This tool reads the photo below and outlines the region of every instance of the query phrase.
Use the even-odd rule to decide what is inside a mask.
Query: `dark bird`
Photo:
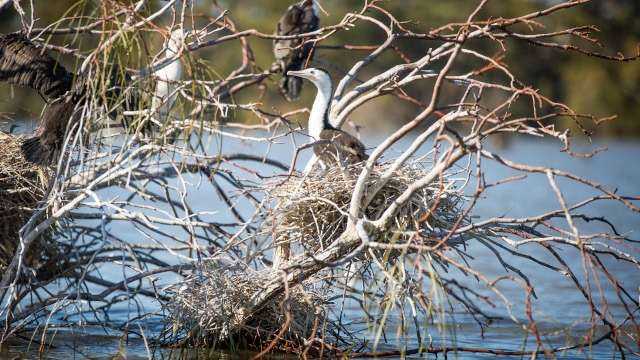
[[[47,54],[42,47],[38,46],[22,35],[18,34],[0,35],[0,80],[15,85],[33,88],[42,96],[47,103],[34,136],[25,140],[22,145],[22,150],[26,159],[32,162],[40,164],[47,164],[55,161],[62,147],[68,124],[74,117],[75,106],[82,101],[86,90],[86,85],[89,81],[86,76],[76,75],[68,71],[59,63]],[[109,109],[113,109],[122,93],[123,85],[117,80],[123,77],[117,67],[112,67],[111,73],[107,75],[106,89],[100,98],[106,100],[106,104]],[[137,107],[137,98],[126,100],[122,108],[126,110]],[[131,81],[127,74],[124,81]]]
[[[368,159],[364,145],[355,137],[343,131],[332,126],[329,120],[329,110],[333,89],[331,77],[325,70],[313,68],[297,71],[289,71],[287,75],[306,79],[312,82],[316,87],[318,92],[314,102],[308,122],[309,134],[317,143],[313,148],[316,155],[324,168],[331,165],[336,165],[343,166],[361,162]]]
[[[44,164],[53,161],[59,150],[68,123],[75,104],[74,100],[75,96],[68,94],[71,90],[73,85],[73,75],[55,60],[45,53],[43,49],[19,34],[0,35],[0,80],[11,84],[33,88],[43,97],[48,104],[44,111],[39,125],[34,136],[25,140],[22,145],[22,150],[26,159],[35,163]]]
[[[297,71],[303,69],[306,63],[312,59],[313,53],[313,44],[309,42],[304,42],[308,39],[302,38],[296,38],[285,40],[275,39],[273,45],[276,61],[273,67],[277,71],[282,72],[283,76],[279,84],[280,90],[287,100],[292,101],[298,99],[302,85],[302,80],[287,75],[289,71]],[[291,5],[286,11],[277,24],[276,34],[282,36],[298,35],[315,31],[319,29],[318,5],[314,2],[317,0],[303,0],[298,3]]]
[[[0,81],[6,82],[16,85],[30,87],[38,91],[43,98],[48,102],[58,98],[71,89],[74,76],[52,58],[42,51],[44,50],[37,46],[23,36],[18,34],[9,34],[7,35],[0,35]]]
[[[74,94],[70,93],[51,102],[44,110],[39,124],[34,135],[24,140],[21,147],[23,154],[28,161],[39,164],[49,164],[55,162],[62,148],[63,143],[68,124],[69,124],[75,109],[76,103]]]

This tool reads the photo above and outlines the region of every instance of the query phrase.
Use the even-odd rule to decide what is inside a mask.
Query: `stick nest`
[[[225,268],[221,268],[212,261],[205,261],[204,265],[174,291],[174,297],[168,305],[174,335],[178,334],[179,341],[171,340],[173,344],[180,343],[198,346],[231,347],[258,350],[277,338],[277,342],[281,347],[302,346],[305,340],[313,333],[315,326],[322,326],[324,317],[320,310],[322,304],[321,297],[302,286],[297,286],[289,291],[287,296],[282,295],[275,298],[248,319],[244,319],[244,313],[250,306],[250,297],[263,291],[263,286],[275,277],[280,276],[279,272],[268,269],[257,271],[240,264]]]
[[[266,192],[271,196],[273,206],[267,216],[267,230],[274,240],[274,247],[288,246],[299,244],[312,253],[325,248],[341,235],[346,227],[348,209],[358,176],[362,169],[362,165],[355,165],[345,170],[334,168],[323,174],[312,174],[302,179],[292,179],[284,183],[271,186]],[[460,209],[464,199],[454,186],[455,181],[444,178],[440,182],[416,191],[411,198],[400,207],[393,218],[392,225],[383,234],[376,234],[374,241],[392,244],[412,242],[419,240],[421,245],[435,243],[443,230],[451,228],[461,214]],[[428,172],[420,163],[410,163],[398,169],[390,179],[378,192],[370,203],[366,205],[363,212],[368,220],[376,220],[412,184],[426,176]],[[366,184],[365,199],[387,169],[391,167],[392,163],[382,163],[375,166]]]
[[[7,265],[11,262],[20,241],[19,233],[21,228],[28,220],[39,202],[43,199],[52,174],[50,169],[28,162],[24,157],[21,150],[21,139],[0,132],[0,271],[4,272]],[[33,243],[26,257],[26,264],[33,268],[42,268],[57,255],[57,251],[53,245],[50,236],[42,236],[37,242]]]

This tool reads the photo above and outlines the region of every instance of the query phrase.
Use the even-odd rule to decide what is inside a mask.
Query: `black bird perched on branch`
[[[35,44],[22,35],[17,34],[0,35],[0,80],[11,84],[33,88],[43,97],[47,104],[35,134],[23,142],[22,149],[25,158],[33,163],[44,164],[53,162],[61,149],[67,127],[74,115],[74,110],[85,94],[88,79],[84,76],[76,76],[65,69],[62,65],[45,53],[43,48]],[[108,86],[103,98],[107,100],[107,106],[121,96],[122,86],[118,80],[121,76],[114,66],[109,77]],[[125,110],[136,106],[137,98],[124,104]],[[130,77],[125,74],[125,82],[130,81]]]
[[[278,39],[274,40],[274,53],[276,60],[272,68],[276,71],[282,72],[283,76],[280,82],[280,90],[287,100],[292,101],[298,99],[302,85],[303,80],[286,75],[290,71],[295,71],[303,69],[306,63],[311,60],[313,53],[313,44],[305,41],[307,39],[301,38],[284,40]],[[291,5],[286,11],[277,24],[276,34],[282,36],[298,35],[315,31],[319,28],[318,6],[315,0],[303,0],[298,3]]]
[[[72,88],[73,80],[73,75],[36,45],[23,36],[18,34],[0,35],[0,80],[11,84],[33,88],[41,95],[48,104],[45,110],[35,135],[23,142],[22,149],[26,159],[32,162],[42,164],[51,162],[59,149],[60,143],[65,131],[75,103],[74,96],[68,94]]]
[[[347,165],[361,162],[368,159],[364,145],[355,137],[341,130],[334,127],[329,120],[329,111],[333,88],[331,78],[327,71],[321,69],[311,68],[298,71],[289,71],[286,75],[307,79],[313,83],[317,88],[318,92],[314,102],[308,122],[309,134],[318,143],[313,146],[314,151],[324,169],[330,165]]]

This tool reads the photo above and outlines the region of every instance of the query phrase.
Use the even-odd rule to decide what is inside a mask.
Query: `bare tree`
[[[640,212],[636,197],[557,168],[515,162],[484,145],[492,135],[522,135],[553,139],[568,156],[590,157],[598,154],[573,151],[570,132],[556,124],[561,119],[570,119],[584,132],[608,119],[581,113],[542,94],[533,84],[524,84],[498,56],[476,45],[497,46],[503,54],[514,41],[555,49],[560,53],[624,62],[639,56],[609,55],[591,50],[594,27],[581,25],[547,33],[540,23],[560,12],[574,11],[589,0],[563,1],[511,19],[484,13],[485,0],[462,20],[420,34],[410,30],[378,1],[368,1],[335,24],[325,24],[312,33],[284,36],[233,22],[233,15],[214,5],[216,17],[204,24],[194,19],[194,3],[169,0],[155,7],[142,0],[129,4],[107,0],[40,28],[36,26],[38,6],[15,1],[26,37],[51,52],[74,58],[87,95],[77,102],[67,127],[48,192],[20,232],[20,245],[3,274],[0,286],[1,315],[5,323],[0,343],[25,330],[42,330],[44,339],[53,318],[76,325],[90,323],[137,334],[144,319],[169,317],[171,309],[218,304],[222,310],[209,309],[211,313],[231,313],[218,340],[255,325],[264,312],[281,312],[256,348],[264,353],[278,348],[299,353],[366,356],[460,351],[504,355],[546,355],[610,341],[621,354],[638,354],[637,291],[609,269],[612,262],[628,264],[630,271],[638,271],[638,241],[618,231],[614,219],[590,215],[585,209],[598,202],[615,202],[634,214]],[[327,51],[343,51],[352,60],[339,65],[348,68],[335,85],[329,116],[332,124],[342,126],[352,113],[381,97],[418,106],[420,111],[372,149],[366,162],[346,169],[319,175],[312,170],[313,158],[303,173],[297,157],[311,147],[296,120],[305,108],[281,114],[263,100],[264,88],[274,88],[271,70],[259,69],[249,39],[264,41],[302,39],[320,52],[335,33],[374,28],[385,36],[375,47],[326,46]],[[558,346],[548,343],[532,308],[537,286],[525,274],[534,268],[560,273],[590,309],[588,328],[580,332],[580,340]],[[521,327],[536,343],[523,349],[500,349],[443,345],[431,341],[419,322],[461,310],[473,317],[482,330],[500,315]],[[520,217],[502,216],[477,220],[474,216],[478,202],[507,184],[526,181],[535,174],[543,175],[557,201],[557,209]],[[65,266],[56,275],[43,280],[24,264],[26,252],[41,235],[54,230]],[[355,302],[373,327],[373,344],[354,348],[345,346],[360,338],[339,312],[347,301]],[[418,348],[380,351],[388,315],[400,316],[403,326],[397,338],[418,337]],[[223,45],[234,45],[241,60],[226,72],[199,61],[197,53],[205,48],[214,52]],[[484,246],[505,269],[502,276],[490,277],[470,265],[466,247]],[[310,321],[302,340],[292,347],[284,333],[293,331],[305,291],[317,293],[312,306],[300,309],[324,314]],[[594,195],[571,203],[561,189],[573,183],[590,189]],[[273,230],[279,220],[307,212],[332,218],[296,218],[284,237]],[[487,181],[487,162],[511,169],[518,175],[492,182]],[[408,40],[415,43],[428,41],[429,49],[416,58],[405,54],[398,44]],[[208,303],[206,285],[233,290],[243,283],[242,291]],[[291,253],[285,264],[273,269],[273,249],[285,240]],[[131,311],[126,322],[114,324],[106,314],[124,304]],[[183,64],[184,76],[176,80],[157,75],[177,61]],[[396,54],[396,64],[379,71],[371,70],[385,53]],[[260,121],[256,126],[234,120],[230,112],[251,114]],[[179,336],[164,340],[183,345],[195,339],[189,327]],[[289,145],[290,164],[270,154],[284,143]],[[413,98],[407,90],[417,86],[429,90],[427,99]],[[208,336],[200,308],[179,317],[200,316],[200,336]],[[505,282],[522,290],[520,300],[504,292]],[[110,92],[114,70],[120,79],[118,92]],[[161,84],[172,92],[161,99],[154,95]],[[581,261],[570,261],[565,249],[574,249]],[[391,156],[393,146],[407,143],[399,156]],[[584,222],[598,223],[596,232],[582,229]],[[473,286],[460,282],[456,272],[473,281]],[[624,309],[623,316],[610,310],[615,305]],[[157,48],[160,43],[171,44],[171,51]],[[134,97],[137,108],[124,107]],[[318,319],[331,324],[326,332]],[[145,301],[168,307],[144,306]],[[157,102],[170,101],[169,110]],[[170,36],[180,29],[184,37]],[[615,299],[604,295],[611,288]]]

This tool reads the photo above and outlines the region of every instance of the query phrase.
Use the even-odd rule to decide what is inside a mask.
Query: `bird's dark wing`
[[[44,111],[35,135],[23,142],[22,150],[26,158],[35,163],[43,164],[53,162],[63,143],[66,129],[73,116],[75,106],[83,97],[88,83],[94,79],[85,74],[81,74],[76,77],[43,51],[43,49],[19,34],[0,35],[0,80],[15,85],[30,87],[36,90],[44,97],[48,104]],[[110,72],[104,75],[106,81],[99,81],[104,84],[100,98],[105,101],[110,116],[115,117],[118,110],[137,110],[138,102],[137,94],[131,95],[123,92],[131,81],[131,77],[117,66],[112,66]],[[89,76],[100,76],[94,73]]]
[[[320,143],[314,146],[314,152],[324,163],[340,163],[351,164],[361,162],[368,159],[364,145],[355,137],[339,129],[328,129],[322,131],[320,135]]]
[[[31,162],[43,165],[55,162],[62,149],[65,139],[66,131],[70,124],[78,121],[81,113],[75,107],[81,108],[86,97],[90,80],[88,75],[83,74],[76,77],[71,91],[49,103],[43,111],[37,130],[33,137],[27,139],[23,142],[22,149],[25,158]],[[101,75],[105,77],[103,87],[91,93],[96,95],[109,112],[109,116],[115,118],[122,110],[136,109],[132,106],[137,106],[137,98],[130,100],[123,92],[131,78],[127,75],[119,74],[114,70],[109,73]]]
[[[72,90],[73,75],[54,59],[44,52],[42,48],[33,43],[24,36],[17,34],[0,35],[0,81],[16,85],[33,88],[41,94],[49,104],[45,109],[35,136],[25,140],[22,145],[22,150],[26,158],[35,163],[44,164],[52,161],[64,137],[64,133],[75,104],[71,95],[64,95]]]
[[[16,85],[29,87],[36,90],[49,102],[61,96],[71,89],[73,79],[73,75],[36,45],[23,36],[16,34],[8,34],[6,35],[0,35],[0,81],[6,82]]]
[[[283,72],[283,78],[280,85],[281,90],[287,99],[294,100],[298,98],[302,84],[302,79],[294,77],[285,76],[287,71],[292,71],[301,70],[307,61],[311,60],[313,47],[310,43],[303,44],[306,39],[299,38],[283,40],[278,39],[274,40],[274,55],[276,59],[275,68]],[[313,1],[306,0],[292,5],[291,5],[283,15],[277,25],[276,34],[282,36],[302,34],[315,31],[319,28],[319,19],[314,12],[313,7]]]

